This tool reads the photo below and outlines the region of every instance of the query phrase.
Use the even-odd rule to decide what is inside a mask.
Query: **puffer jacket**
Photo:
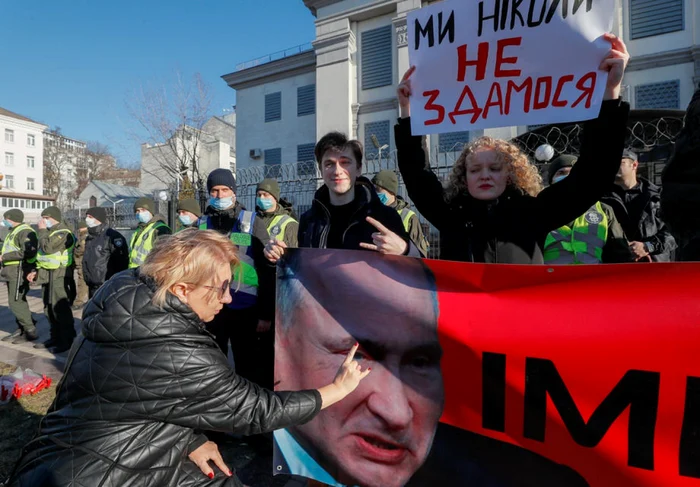
[[[641,199],[635,206],[644,208],[640,215],[631,215],[625,203],[625,196],[626,190],[616,184],[612,185],[608,193],[600,200],[612,208],[629,241],[648,243],[653,247],[650,253],[653,262],[668,262],[672,260],[672,254],[676,247],[674,238],[660,217],[660,188],[649,181],[640,177],[637,186],[630,191],[636,192],[635,198]]]
[[[448,201],[442,183],[430,167],[424,137],[411,135],[410,118],[401,118],[395,128],[395,137],[398,153],[398,165],[409,195],[417,209],[440,233],[440,258],[444,260],[475,262],[517,264],[544,264],[542,248],[548,233],[576,219],[598,201],[612,182],[619,168],[625,141],[629,105],[619,100],[603,101],[599,117],[584,123],[579,160],[566,179],[541,191],[537,196],[529,196],[511,184],[496,201],[482,201],[472,198],[467,191]]]
[[[128,246],[122,234],[104,224],[88,229],[88,234],[83,244],[84,251],[81,265],[85,282],[90,288],[96,288],[100,286],[118,272],[127,269],[129,261]]]
[[[39,434],[25,448],[8,485],[14,487],[60,486],[146,487],[193,485],[202,486],[233,486],[242,484],[216,470],[216,477],[211,481],[186,457],[207,439],[194,430],[209,430],[250,435],[303,423],[313,418],[320,409],[321,399],[319,391],[270,392],[237,376],[194,312],[170,293],[162,309],[151,304],[155,289],[153,281],[132,269],[117,274],[98,291],[84,311],[82,335],[73,345],[55,400],[41,424]]]

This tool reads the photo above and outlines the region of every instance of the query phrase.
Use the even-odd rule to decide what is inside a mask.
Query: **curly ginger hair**
[[[461,194],[467,191],[466,177],[468,160],[477,151],[483,149],[491,149],[495,151],[498,161],[503,162],[507,168],[508,174],[508,185],[517,189],[522,193],[535,196],[543,189],[542,179],[536,166],[531,163],[523,152],[513,143],[487,136],[482,136],[469,143],[464,149],[455,163],[445,187],[445,196],[447,201],[451,201]]]

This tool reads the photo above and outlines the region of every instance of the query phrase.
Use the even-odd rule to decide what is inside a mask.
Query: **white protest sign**
[[[519,125],[530,125],[594,119],[599,114],[608,74],[597,69],[612,46],[601,36],[611,30],[615,0],[445,0],[409,13],[407,22],[410,64],[417,66],[412,78],[411,117],[412,134],[417,135]]]

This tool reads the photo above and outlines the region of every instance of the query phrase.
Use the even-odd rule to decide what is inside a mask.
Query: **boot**
[[[39,349],[48,349],[57,345],[57,341],[53,338],[49,338],[49,339],[41,343],[34,344],[34,348]]]
[[[24,330],[20,329],[17,329],[17,330],[10,334],[0,339],[0,341],[5,342],[10,342],[24,334]]]
[[[27,331],[23,334],[14,339],[11,343],[14,344],[18,344],[25,343],[29,341],[33,341],[37,339],[38,335],[35,329],[33,330]]]
[[[71,342],[60,342],[53,346],[54,347],[49,348],[49,351],[54,354],[59,354],[67,351],[71,348],[72,344]]]

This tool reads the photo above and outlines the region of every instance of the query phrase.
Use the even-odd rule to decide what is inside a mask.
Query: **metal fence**
[[[647,111],[632,111],[628,128],[626,146],[638,152],[640,163],[639,174],[659,184],[663,167],[671,152],[673,144],[682,126],[684,113],[680,111]],[[298,216],[311,207],[315,191],[321,186],[322,181],[314,160],[274,166],[258,166],[237,170],[237,199],[249,209],[255,208],[255,192],[257,184],[266,177],[276,178],[280,185],[281,197],[290,202]],[[534,159],[535,149],[545,143],[552,145],[557,153],[579,154],[582,123],[575,123],[540,127],[513,139],[539,168],[541,173],[546,174],[546,164],[537,163]],[[430,149],[430,166],[442,182],[446,180],[463,148],[463,144],[457,144],[449,150],[436,146]],[[399,177],[399,195],[411,203],[397,166],[397,151],[384,153],[379,157],[363,162],[363,174],[371,179],[377,172],[386,169],[395,171]],[[429,258],[439,258],[439,232],[417,211],[425,234],[430,243]]]

